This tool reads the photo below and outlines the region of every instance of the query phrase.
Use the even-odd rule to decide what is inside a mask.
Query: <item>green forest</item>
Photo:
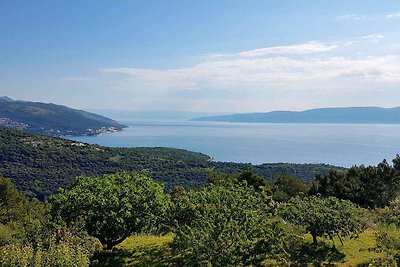
[[[383,161],[375,166],[353,166],[347,170],[326,165],[267,164],[256,166],[248,164],[220,163],[211,161],[207,155],[185,151],[163,148],[114,149],[78,143],[62,139],[26,134],[12,129],[1,129],[0,220],[0,266],[236,266],[398,266],[400,262],[400,155],[391,162]]]

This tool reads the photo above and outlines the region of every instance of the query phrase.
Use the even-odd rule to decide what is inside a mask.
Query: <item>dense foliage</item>
[[[360,239],[359,235],[369,233],[369,247],[357,248],[359,254],[369,258],[360,257],[357,266],[400,266],[400,156],[395,157],[391,166],[385,160],[377,166],[355,166],[347,170],[334,170],[324,172],[328,166],[314,165],[267,164],[256,166],[242,164],[213,162],[205,155],[181,150],[158,148],[119,149],[83,144],[63,139],[32,135],[9,129],[0,128],[0,172],[12,178],[16,185],[30,195],[43,196],[54,192],[60,186],[65,187],[43,202],[18,191],[10,179],[0,178],[0,267],[29,266],[88,266],[95,263],[99,266],[150,266],[140,260],[153,252],[158,255],[156,266],[330,266],[347,258],[343,250],[344,243]],[[121,251],[121,242],[131,235],[165,234],[171,245],[166,245],[165,255],[156,249],[150,248],[135,256],[140,261],[109,263],[107,257],[127,255],[126,251]],[[322,172],[313,183],[304,182],[301,178],[317,171]],[[170,190],[166,190],[160,181],[168,184]],[[166,255],[170,262],[163,261]]]
[[[109,249],[120,243],[133,234],[146,233],[151,233],[157,231],[166,219],[169,208],[169,200],[167,196],[164,192],[163,187],[144,175],[124,173],[116,173],[93,178],[89,177],[78,177],[70,189],[66,190],[61,189],[58,193],[50,198],[50,202],[52,206],[52,213],[55,218],[61,218],[69,226],[74,223],[78,222],[82,222],[87,232],[91,235],[97,238]]]
[[[62,189],[45,204],[35,200],[29,200],[6,179],[0,179],[0,251],[1,255],[0,266],[88,266],[91,262],[97,266],[150,266],[146,263],[147,255],[161,252],[150,248],[135,256],[138,261],[127,263],[115,260],[130,254],[118,247],[112,250],[102,250],[102,248],[111,248],[132,234],[148,234],[169,231],[170,246],[164,250],[166,254],[158,254],[156,266],[319,266],[330,265],[334,262],[343,261],[346,255],[337,248],[335,241],[350,242],[348,237],[357,238],[363,227],[372,227],[376,237],[375,247],[368,247],[376,256],[358,261],[366,266],[397,266],[399,256],[398,197],[385,209],[368,210],[360,209],[349,201],[333,197],[307,196],[307,185],[292,177],[284,176],[272,182],[264,179],[251,169],[245,169],[238,174],[211,173],[208,185],[195,189],[174,188],[167,195],[162,187],[143,174],[119,173],[99,176],[99,177],[78,177],[70,188]],[[285,198],[276,198],[277,192],[284,192]],[[333,241],[331,245],[327,243],[327,239]],[[96,250],[95,258],[91,257]]]
[[[357,212],[357,208],[350,201],[342,200],[333,197],[323,198],[312,196],[310,197],[300,198],[298,197],[293,199],[282,207],[282,217],[295,224],[304,227],[308,233],[310,233],[313,238],[313,243],[317,245],[317,237],[326,237],[332,240],[337,236],[342,243],[343,238],[349,236],[355,236],[361,232],[361,222]]]
[[[310,187],[310,186],[294,176],[288,175],[281,175],[280,177],[273,182],[272,191],[273,189],[273,196],[274,200],[281,201],[287,201],[292,198],[298,196],[304,196],[308,194]]]
[[[182,150],[165,148],[111,148],[85,144],[58,138],[27,134],[16,130],[0,127],[0,175],[11,179],[16,184],[17,188],[41,199],[55,192],[61,187],[66,187],[70,186],[74,178],[81,175],[94,176],[121,171],[147,172],[155,180],[166,184],[167,190],[176,186],[197,187],[207,183],[207,174],[212,171],[234,174],[251,165],[247,164],[216,162],[212,162],[207,155]],[[288,174],[293,175],[303,180],[312,180],[316,173],[327,173],[330,168],[330,165],[294,164],[263,164],[253,167],[256,172],[264,177],[272,179],[278,178],[282,174]]]
[[[173,198],[175,207],[173,214],[176,225],[174,230],[175,236],[173,243],[173,252],[178,255],[183,255],[180,264],[186,266],[245,266],[254,264],[258,265],[265,261],[280,263],[287,263],[291,260],[289,251],[294,245],[297,239],[285,230],[282,222],[275,217],[276,206],[267,190],[255,190],[253,186],[249,186],[246,182],[239,184],[232,184],[228,186],[211,184],[199,190],[191,190],[187,192],[181,192]]]
[[[347,199],[362,206],[373,208],[386,206],[400,194],[400,156],[398,155],[393,161],[393,165],[389,165],[386,160],[383,161],[376,166],[355,166],[345,171],[331,170],[327,175],[317,175],[313,190],[314,193],[318,193],[324,196],[334,196],[343,199]]]
[[[58,267],[89,266],[91,256],[98,247],[96,245],[98,241],[85,233],[73,228],[61,228],[52,222],[46,206],[36,200],[28,200],[21,192],[20,194],[9,180],[0,177],[0,266],[3,267],[53,266]],[[60,232],[57,235],[57,228]]]

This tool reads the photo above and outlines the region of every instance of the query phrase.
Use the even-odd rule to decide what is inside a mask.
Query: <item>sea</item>
[[[353,165],[376,165],[384,159],[391,161],[400,151],[400,125],[344,124],[299,124],[255,123],[204,122],[182,121],[120,121],[129,127],[120,132],[91,136],[83,136],[67,137],[73,140],[87,143],[113,147],[167,147],[183,149],[203,153],[210,156],[216,161],[251,163],[255,164],[284,162],[285,163],[322,163],[345,167],[349,167]]]

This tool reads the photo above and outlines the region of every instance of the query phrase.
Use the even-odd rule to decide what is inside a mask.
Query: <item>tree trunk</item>
[[[115,246],[123,242],[127,237],[128,236],[124,236],[114,241],[106,243],[105,246],[106,244],[106,250],[110,250]]]
[[[314,234],[312,234],[313,241],[313,245],[317,245],[317,236]]]

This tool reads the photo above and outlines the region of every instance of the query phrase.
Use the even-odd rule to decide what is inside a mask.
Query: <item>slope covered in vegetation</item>
[[[169,148],[111,148],[85,144],[64,139],[25,133],[17,130],[4,127],[0,127],[0,175],[11,179],[19,189],[41,199],[56,191],[60,187],[68,186],[76,176],[85,175],[96,175],[121,171],[129,171],[146,172],[158,182],[166,183],[167,189],[180,185],[186,187],[197,187],[206,183],[207,179],[207,174],[211,171],[230,173],[240,172],[243,168],[251,166],[250,164],[215,162],[210,161],[210,157],[204,154]],[[267,178],[275,179],[282,174],[294,175],[303,180],[312,180],[316,173],[326,174],[332,166],[313,164],[265,164],[253,167],[257,172]]]
[[[73,109],[69,107],[48,103],[21,101],[15,101],[6,97],[2,97],[0,100],[0,118],[7,119],[7,123],[11,126],[14,124],[28,132],[35,133],[52,135],[54,136],[67,135],[95,134],[103,131],[112,130],[116,131],[126,127],[111,119],[95,114],[80,110]]]

